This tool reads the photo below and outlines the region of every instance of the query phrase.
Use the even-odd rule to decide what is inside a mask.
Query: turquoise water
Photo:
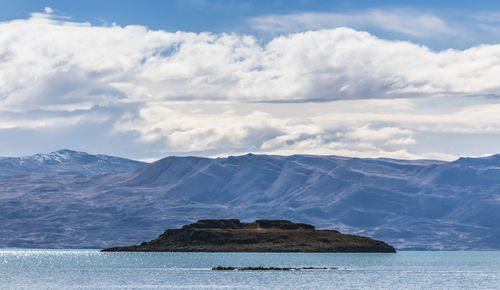
[[[400,252],[396,254],[383,254],[265,253],[101,253],[97,250],[46,250],[2,249],[0,253],[0,288],[12,289],[111,289],[200,288],[251,289],[255,288],[276,289],[420,289],[500,289],[500,252]],[[255,272],[251,271],[213,271],[209,268],[219,265],[229,266],[331,267],[337,267],[337,270],[268,271]]]

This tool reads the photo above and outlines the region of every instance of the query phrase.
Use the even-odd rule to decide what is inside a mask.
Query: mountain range
[[[461,158],[455,161],[374,159],[327,156],[295,155],[291,156],[257,155],[251,154],[221,158],[185,157],[168,157],[149,164],[110,156],[94,155],[68,150],[20,158],[0,158],[0,247],[97,248],[134,244],[155,238],[167,228],[174,228],[200,219],[221,218],[237,218],[243,221],[259,219],[284,219],[312,224],[318,228],[335,229],[345,233],[362,235],[385,241],[399,249],[458,250],[500,250],[500,155],[478,158]]]

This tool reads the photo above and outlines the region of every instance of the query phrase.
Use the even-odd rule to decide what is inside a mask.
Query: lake
[[[277,289],[364,289],[404,289],[440,289],[444,288],[463,289],[497,289],[500,285],[500,252],[490,251],[445,251],[441,252],[419,251],[401,251],[396,254],[298,253],[102,253],[97,250],[60,250],[0,249],[0,288],[5,289],[134,289],[176,288],[195,289],[199,288],[252,289],[256,288]],[[336,267],[338,270],[262,271],[212,271],[211,267],[220,266],[309,267]]]

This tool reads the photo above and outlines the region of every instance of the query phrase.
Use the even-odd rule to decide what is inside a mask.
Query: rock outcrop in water
[[[366,237],[342,234],[333,230],[316,230],[314,226],[302,223],[295,223],[285,220],[258,220],[248,223],[241,222],[237,219],[210,219],[208,220],[200,220],[195,223],[184,226],[180,229],[170,229],[166,231],[156,239],[135,246],[115,247],[102,250],[109,252],[126,251],[137,252],[381,252],[392,253],[396,252],[393,247],[383,242]]]
[[[245,267],[221,266],[217,266],[212,268],[212,270],[217,271],[290,271],[311,270],[336,270],[337,268],[333,267],[327,268],[329,267],[298,267],[300,268],[294,267],[265,267],[261,266],[255,267]]]

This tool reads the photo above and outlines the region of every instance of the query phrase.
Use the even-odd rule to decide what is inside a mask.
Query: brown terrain
[[[184,226],[180,229],[169,229],[157,238],[149,242],[144,242],[139,245],[109,248],[102,251],[109,252],[118,252],[122,251],[131,252],[372,252],[395,253],[395,249],[384,242],[361,236],[343,234],[334,230],[316,230],[314,226],[302,223],[294,223],[284,220],[258,220],[248,223],[241,222],[237,219],[212,219],[208,220],[200,220],[195,223]]]

